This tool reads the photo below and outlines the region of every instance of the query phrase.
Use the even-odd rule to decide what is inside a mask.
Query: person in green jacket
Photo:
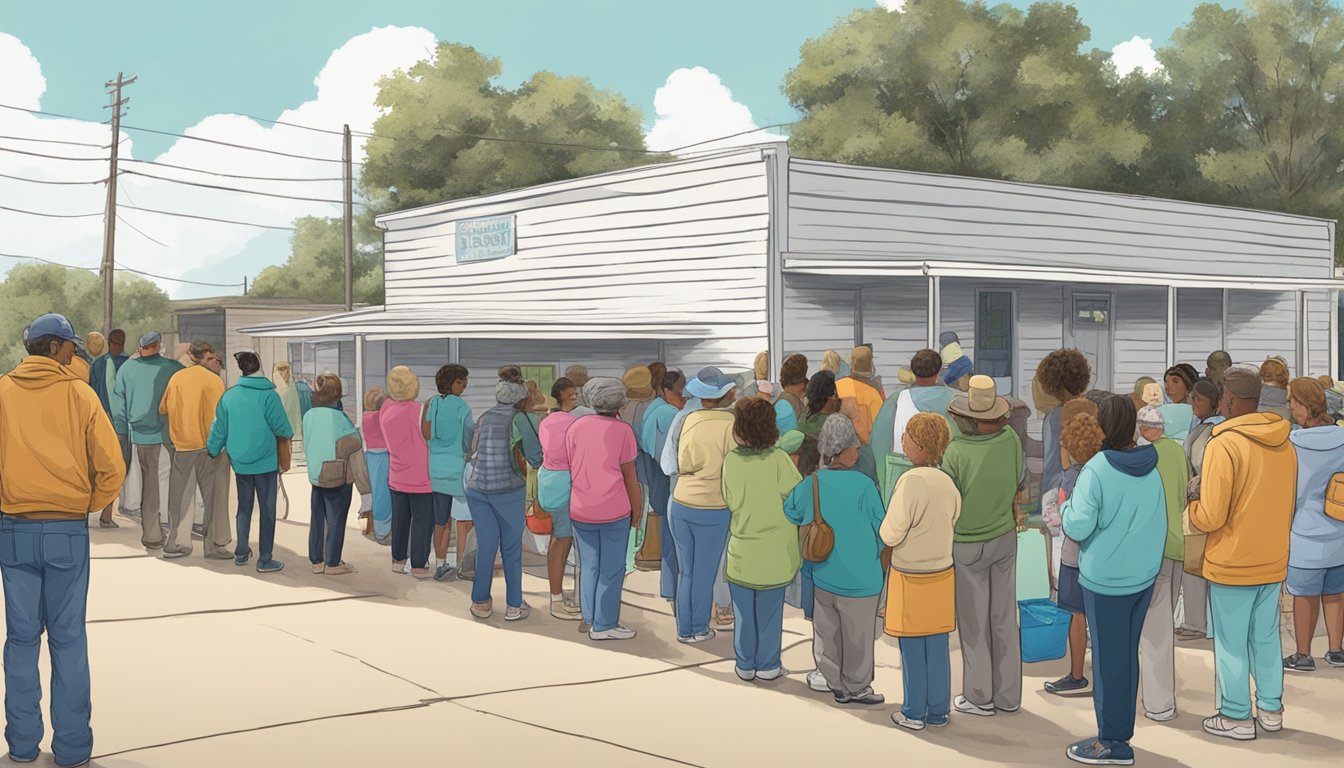
[[[166,540],[161,525],[161,490],[159,480],[160,455],[162,450],[167,450],[171,459],[175,451],[169,435],[167,417],[158,411],[169,381],[183,366],[160,355],[162,338],[158,332],[148,332],[139,340],[138,349],[139,357],[128,361],[118,369],[110,400],[113,424],[122,446],[123,457],[129,464],[133,446],[140,469],[142,481],[141,513],[142,543],[148,549],[162,549]]]
[[[261,360],[253,351],[239,351],[234,356],[243,378],[225,393],[218,404],[206,448],[212,459],[226,449],[234,472],[238,492],[236,566],[245,566],[251,557],[249,537],[254,498],[260,509],[260,555],[256,568],[261,573],[278,572],[285,566],[272,558],[276,520],[276,506],[280,471],[289,470],[279,462],[278,442],[283,440],[287,446],[293,431],[273,383],[261,375]]]
[[[723,495],[730,512],[730,535],[727,547],[726,575],[736,617],[734,632],[735,672],[741,680],[774,680],[788,673],[780,664],[785,590],[799,570],[801,559],[798,544],[798,528],[785,517],[784,502],[802,479],[790,456],[775,445],[779,438],[776,409],[766,399],[750,398],[736,403],[733,436],[739,446],[726,456],[722,476]]]
[[[1165,723],[1176,716],[1174,607],[1181,587],[1184,561],[1184,539],[1182,521],[1189,475],[1189,466],[1182,444],[1164,435],[1166,410],[1159,407],[1147,406],[1138,412],[1137,418],[1140,435],[1156,449],[1158,461],[1157,466],[1165,497],[1166,534],[1162,562],[1154,584],[1139,644],[1143,702],[1148,719]]]
[[[962,713],[988,717],[1000,710],[1014,712],[1021,706],[1021,649],[1016,592],[1017,540],[1014,501],[1024,477],[1023,445],[1014,430],[1006,428],[1011,405],[997,394],[994,380],[986,375],[971,376],[967,393],[954,399],[948,408],[960,431],[944,453],[943,468],[955,483],[963,498],[962,511],[954,529],[955,600],[963,662],[963,693],[957,696],[953,706]]]

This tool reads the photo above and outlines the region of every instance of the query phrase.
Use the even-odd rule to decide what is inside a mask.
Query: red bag
[[[535,502],[529,505],[525,519],[525,523],[529,531],[537,535],[551,535],[553,532],[553,520],[551,516],[543,511]]]

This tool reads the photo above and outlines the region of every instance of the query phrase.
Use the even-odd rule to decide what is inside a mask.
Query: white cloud
[[[907,0],[877,0],[877,4],[889,11],[903,12],[905,8]]]
[[[1119,75],[1123,77],[1135,70],[1141,70],[1146,76],[1151,76],[1161,70],[1162,66],[1157,59],[1152,39],[1137,36],[1118,44],[1112,50],[1112,60]]]
[[[317,97],[275,116],[281,121],[339,131],[347,122],[353,131],[369,131],[380,112],[374,101],[377,79],[399,68],[407,68],[433,51],[436,36],[422,28],[383,27],[355,37],[333,52],[315,80]],[[122,219],[168,246],[156,245],[123,223],[117,227],[117,263],[163,275],[210,282],[241,283],[245,273],[238,268],[257,264],[256,249],[247,248],[270,230],[121,210]],[[338,204],[283,199],[205,189],[129,174],[120,179],[120,203],[211,217],[288,226],[295,217],[306,215],[339,216]],[[48,219],[0,211],[0,230],[5,232],[4,252],[35,256],[82,266],[97,264],[101,253],[102,218]],[[335,178],[341,176],[341,164],[284,157],[180,138],[164,153],[149,160],[232,174],[293,178]],[[341,159],[341,137],[256,121],[235,115],[212,114],[184,131],[185,135],[306,156]],[[0,178],[0,205],[52,213],[84,213],[102,210],[105,187],[40,185]],[[19,40],[0,33],[0,102],[37,110],[46,85],[38,62]],[[0,108],[0,134],[106,145],[109,129],[97,123],[46,118]],[[216,185],[338,201],[342,192],[340,182],[274,182],[231,179],[127,162],[122,169]],[[44,180],[89,181],[106,175],[107,162],[75,162],[0,152],[0,173]],[[106,156],[101,148],[4,140],[0,147],[70,157]],[[175,298],[231,293],[230,289],[186,285],[165,281],[161,285]],[[281,263],[288,254],[273,235],[265,240],[276,250],[270,263]],[[124,132],[120,156],[135,158],[133,140]],[[352,150],[356,162],[364,158],[364,140],[356,135]],[[7,271],[14,260],[3,259],[0,272]]]
[[[677,69],[655,93],[654,105],[657,119],[646,137],[646,143],[652,150],[667,151],[696,144],[686,152],[696,152],[785,139],[781,135],[760,131],[706,143],[710,139],[746,132],[758,127],[746,106],[734,100],[731,92],[715,74],[702,67]]]

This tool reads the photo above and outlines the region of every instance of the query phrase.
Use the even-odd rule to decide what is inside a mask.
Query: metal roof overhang
[[[551,312],[542,313],[516,308],[489,315],[434,307],[374,308],[299,320],[270,323],[239,329],[249,335],[282,338],[296,338],[364,336],[368,340],[438,339],[448,337],[470,339],[504,339],[517,338],[540,339],[695,339],[712,337],[716,332],[703,315],[669,315],[662,313],[658,317],[600,310],[585,311],[581,315],[561,317]]]
[[[1344,289],[1344,280],[1330,277],[1311,278],[1248,277],[1073,268],[1062,269],[1049,267],[1009,265],[975,262],[888,260],[792,253],[784,255],[783,270],[790,273],[841,276],[900,277],[938,277],[1083,283],[1143,285],[1183,288],[1221,288],[1270,291]]]

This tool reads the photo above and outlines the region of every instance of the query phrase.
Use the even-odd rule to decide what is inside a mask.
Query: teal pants
[[[1215,662],[1219,712],[1228,719],[1245,720],[1252,718],[1251,697],[1251,678],[1255,683],[1256,709],[1263,711],[1281,712],[1283,708],[1284,673],[1281,648],[1279,602],[1281,583],[1244,587],[1220,585],[1209,582],[1209,593],[1211,612],[1210,620],[1214,629]]]

